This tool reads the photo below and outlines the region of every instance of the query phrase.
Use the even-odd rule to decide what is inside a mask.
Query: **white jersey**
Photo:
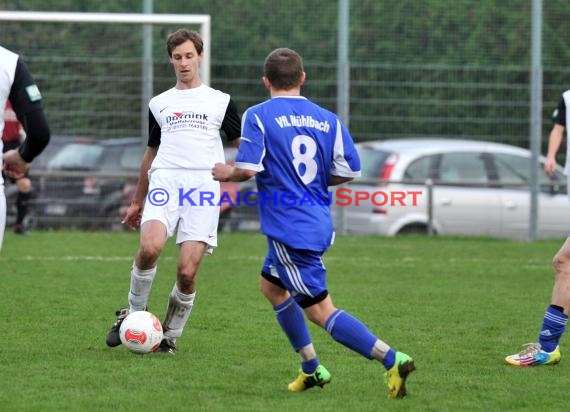
[[[18,55],[0,46],[0,135],[1,137],[4,127],[4,110],[14,82],[16,67],[18,59]],[[2,247],[6,221],[6,202],[3,184],[3,178],[0,173],[0,250]],[[3,153],[3,144],[0,138],[0,153]],[[3,166],[3,161],[0,156],[0,171]]]
[[[7,100],[10,94],[14,79],[17,63],[19,56],[16,54],[0,46],[0,120],[0,135],[1,137],[4,127],[4,112]],[[2,144],[0,140],[0,149],[2,149]],[[2,164],[0,159],[0,168]]]
[[[151,112],[160,128],[161,134],[159,150],[151,166],[151,170],[164,168],[173,169],[211,170],[215,163],[225,162],[222,142],[220,131],[230,99],[230,95],[202,84],[198,88],[184,89],[172,88],[151,99],[149,106]]]

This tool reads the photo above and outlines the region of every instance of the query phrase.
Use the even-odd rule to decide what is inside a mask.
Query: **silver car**
[[[529,230],[531,197],[529,187],[531,151],[514,146],[490,142],[450,139],[413,139],[373,141],[358,144],[362,165],[362,177],[340,188],[334,188],[333,210],[337,229],[349,233],[381,234],[390,236],[402,233],[426,233],[429,226],[435,234],[450,235],[487,236],[520,239],[528,238]],[[540,188],[539,199],[538,234],[540,238],[565,237],[570,229],[570,203],[567,193],[567,179],[558,165],[553,176],[548,176],[543,169],[545,158],[541,157],[539,175]],[[430,196],[427,183],[433,182]]]

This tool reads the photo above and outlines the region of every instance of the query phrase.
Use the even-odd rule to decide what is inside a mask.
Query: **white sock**
[[[308,361],[316,358],[317,357],[316,352],[312,343],[310,343],[304,347],[299,350],[298,352],[301,358],[301,361]]]
[[[157,267],[146,270],[141,270],[133,263],[131,274],[131,279],[130,290],[128,295],[129,305],[129,312],[140,311],[146,309],[152,285],[155,276],[157,271]]]
[[[379,361],[383,361],[383,360],[390,349],[391,349],[389,345],[382,341],[383,340],[378,339],[375,343],[371,353],[372,358],[373,358]]]
[[[189,294],[185,294],[180,291],[175,283],[169,298],[165,319],[163,323],[164,336],[172,341],[181,336],[185,325],[187,322],[193,306],[196,292]]]

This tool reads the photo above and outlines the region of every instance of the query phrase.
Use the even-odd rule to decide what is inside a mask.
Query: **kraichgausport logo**
[[[162,188],[153,188],[147,195],[148,202],[156,206],[162,206],[175,201],[178,206],[221,206],[226,204],[232,207],[245,205],[250,206],[268,205],[273,206],[329,206],[334,205],[342,207],[353,206],[358,206],[365,202],[370,202],[375,206],[417,206],[419,196],[423,195],[423,191],[376,191],[371,193],[367,191],[354,191],[348,188],[340,188],[333,192],[327,192],[326,196],[315,195],[308,192],[300,194],[286,191],[278,192],[239,191],[233,194],[226,192],[221,192],[218,201],[216,194],[210,191],[199,191],[195,188],[187,189],[179,188],[177,193],[170,193]]]

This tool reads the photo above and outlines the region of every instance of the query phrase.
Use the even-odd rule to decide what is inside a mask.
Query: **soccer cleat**
[[[388,398],[404,398],[407,394],[405,384],[409,374],[415,370],[414,360],[406,354],[401,352],[396,352],[395,364],[385,374],[386,379],[389,390]]]
[[[123,321],[129,313],[129,308],[127,307],[116,311],[117,320],[113,325],[108,333],[106,341],[107,346],[111,347],[115,347],[121,345],[120,334],[120,327]]]
[[[288,390],[294,392],[298,392],[306,390],[316,386],[323,388],[325,384],[330,383],[331,379],[331,376],[327,369],[322,365],[319,365],[316,369],[314,373],[310,374],[306,374],[301,370],[299,376],[292,382],[288,386]]]
[[[173,355],[176,354],[177,349],[176,346],[174,339],[164,338],[163,339],[158,347],[155,351],[155,352],[160,353],[168,353]]]
[[[550,365],[559,364],[561,357],[559,346],[556,347],[554,351],[550,352],[543,351],[539,343],[530,343],[523,345],[523,349],[518,353],[506,357],[505,360],[508,364],[515,366],[524,367],[529,366]]]

